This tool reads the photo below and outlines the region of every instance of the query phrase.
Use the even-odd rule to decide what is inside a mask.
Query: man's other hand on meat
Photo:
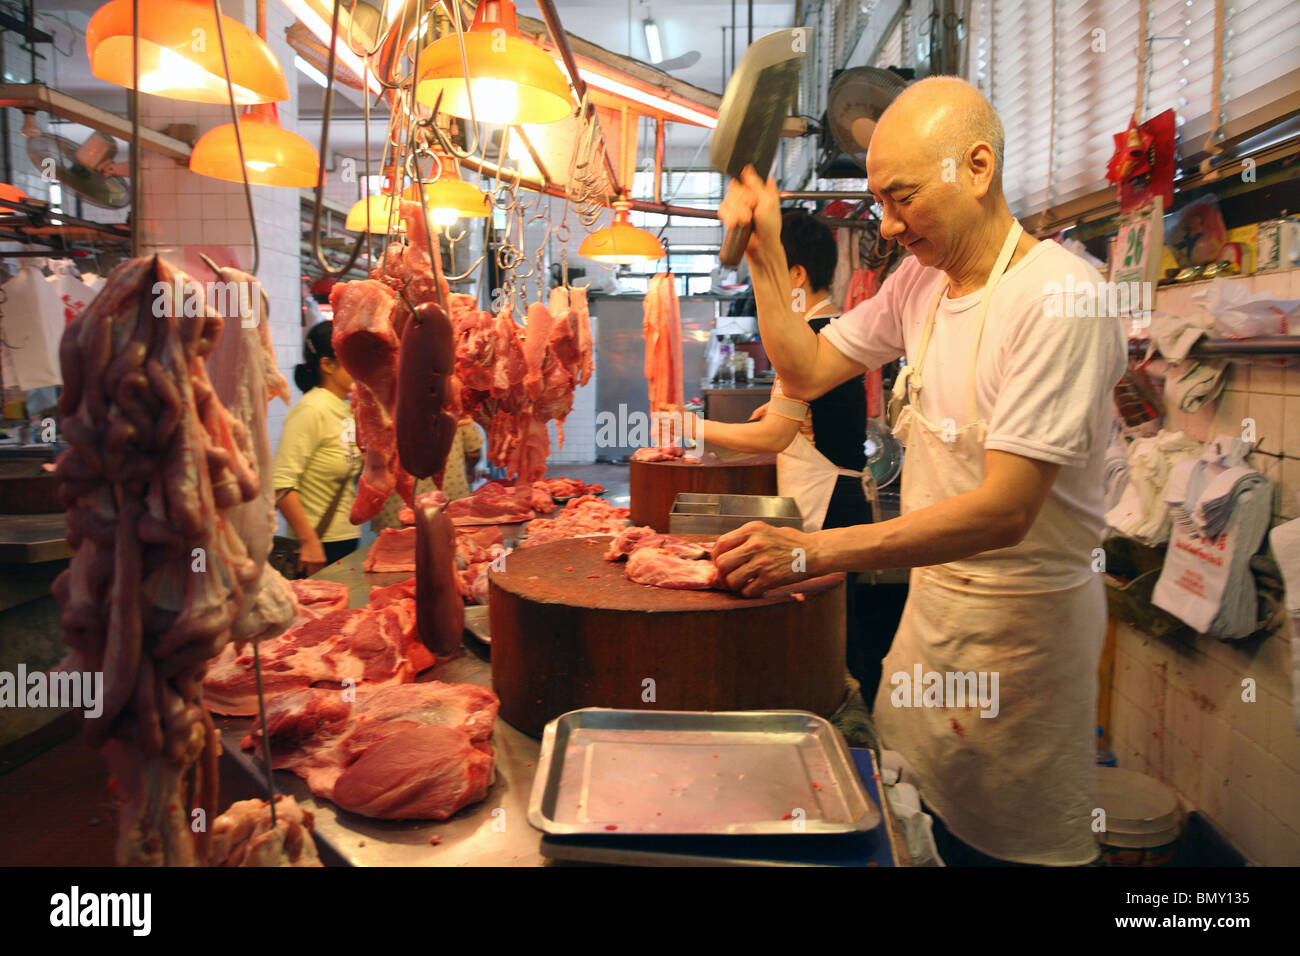
[[[747,251],[762,341],[787,394],[808,402],[847,380],[904,355],[903,323],[918,276],[940,269],[950,281],[949,300],[982,290],[1013,220],[1002,190],[1001,124],[983,96],[959,78],[937,77],[914,84],[893,103],[877,125],[867,155],[868,183],[882,210],[881,236],[900,242],[911,254],[876,294],[817,334],[793,310],[789,271],[780,239],[782,214],[776,182],[763,182],[751,168],[731,184],[718,213],[726,226],[754,223]],[[865,571],[942,564],[1021,542],[1033,524],[1064,467],[1082,468],[1089,454],[1086,420],[1094,403],[1085,389],[1112,389],[1108,369],[1086,378],[1071,363],[1099,358],[1106,365],[1112,336],[1097,322],[1069,330],[1062,319],[1040,314],[1010,341],[996,342],[999,302],[995,297],[983,336],[984,354],[998,347],[1004,379],[993,395],[981,395],[980,410],[991,422],[983,460],[984,480],[978,488],[885,522],[804,534],[752,522],[720,538],[714,556],[720,575],[730,588],[750,597],[803,578],[836,571]],[[967,358],[955,356],[941,368],[932,344],[925,381],[933,390],[939,377],[965,380]],[[1041,244],[1063,255],[1056,243],[1040,243],[1025,232],[1009,264],[1009,275]],[[831,342],[851,343],[862,362]],[[807,562],[791,561],[794,548],[803,548]]]

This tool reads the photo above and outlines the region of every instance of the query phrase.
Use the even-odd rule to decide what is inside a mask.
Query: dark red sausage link
[[[402,333],[398,369],[398,390],[395,427],[400,461],[405,471],[418,478],[426,478],[442,470],[451,447],[457,425],[456,418],[446,410],[449,380],[453,372],[455,355],[453,329],[445,311],[435,302],[423,302],[415,308]]]

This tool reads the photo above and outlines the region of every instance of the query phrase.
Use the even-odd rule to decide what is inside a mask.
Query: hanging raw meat
[[[674,405],[680,407],[684,401],[682,372],[681,321],[674,279],[670,273],[660,273],[651,278],[644,302],[643,328],[646,346],[644,371],[649,387],[650,411],[654,412]]]
[[[228,267],[218,274],[226,292],[214,302],[224,322],[224,329],[207,358],[207,371],[220,402],[247,431],[261,490],[255,499],[229,509],[226,517],[243,541],[250,557],[258,567],[259,580],[245,589],[242,607],[231,629],[235,640],[260,640],[282,633],[298,613],[293,587],[266,561],[278,523],[272,484],[273,459],[267,428],[267,404],[278,395],[287,405],[291,398],[287,382],[277,369],[269,329],[266,298],[256,277]]]
[[[223,321],[204,307],[201,288],[158,257],[127,260],[113,271],[98,297],[65,330],[59,352],[65,388],[59,403],[68,446],[57,465],[73,557],[52,588],[62,610],[61,635],[69,650],[64,669],[104,673],[103,714],[84,723],[87,740],[105,755],[120,796],[117,857],[121,864],[191,865],[208,860],[209,830],[192,828],[192,810],[202,809],[210,820],[216,814],[218,737],[199,697],[207,662],[227,644],[246,589],[258,580],[258,569],[227,517],[231,509],[256,499],[261,488],[247,429],[227,412],[213,390],[204,362],[222,331]]]

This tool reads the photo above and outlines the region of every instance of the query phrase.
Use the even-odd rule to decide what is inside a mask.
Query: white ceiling
[[[648,60],[642,20],[651,15],[660,28],[664,57],[669,60],[698,49],[701,58],[691,67],[672,72],[676,78],[719,94],[724,90],[724,56],[728,69],[732,61],[731,24],[734,10],[737,28],[734,48],[739,56],[748,43],[747,3],[721,0],[555,0],[565,30],[612,52]],[[37,80],[98,106],[125,116],[126,92],[91,76],[84,46],[85,25],[104,0],[38,0],[36,26],[55,34],[55,51],[44,45],[38,49],[50,57],[37,61]],[[344,91],[354,102],[336,94],[329,142],[332,155],[362,157],[366,144],[357,94]],[[697,148],[709,136],[706,130],[672,122],[668,127],[667,167],[686,166],[695,156],[695,166],[707,166],[707,154]],[[295,96],[300,116],[298,131],[312,141],[319,141],[323,90],[304,74],[299,74]],[[754,36],[793,25],[794,1],[754,3]],[[28,58],[10,54],[5,63],[6,80],[24,83],[31,78]],[[541,18],[534,0],[518,0],[519,15]],[[384,115],[372,111],[371,144],[375,160],[383,132],[376,132],[375,119]],[[284,63],[285,71],[293,71],[292,63]]]

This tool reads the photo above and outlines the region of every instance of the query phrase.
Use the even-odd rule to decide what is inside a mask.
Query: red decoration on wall
[[[1164,197],[1165,208],[1170,209],[1173,203],[1173,182],[1175,167],[1175,116],[1173,109],[1164,111],[1143,124],[1138,125],[1134,114],[1126,131],[1114,134],[1115,150],[1107,166],[1107,179],[1117,186],[1121,209],[1126,210],[1140,206],[1159,195]]]

